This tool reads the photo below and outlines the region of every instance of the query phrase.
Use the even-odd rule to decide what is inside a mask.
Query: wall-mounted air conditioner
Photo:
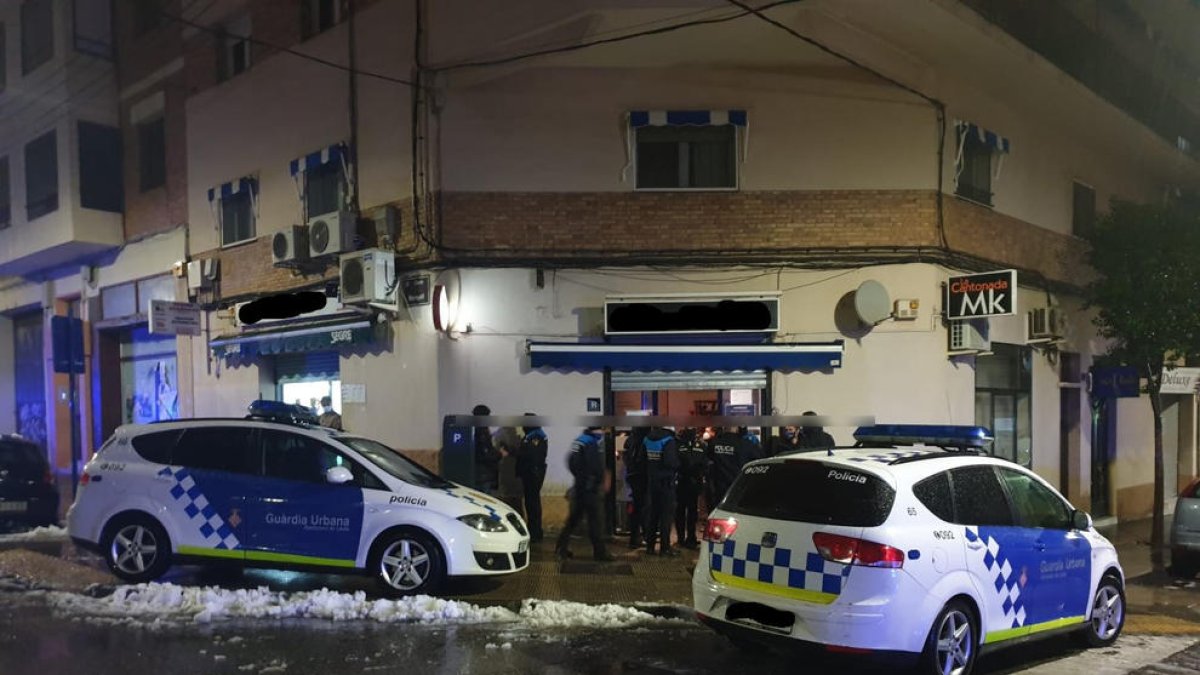
[[[1059,309],[1051,307],[1031,309],[1027,314],[1027,341],[1031,343],[1038,342],[1048,342],[1060,339],[1065,335],[1065,316]]]
[[[954,353],[976,353],[990,350],[989,327],[988,319],[982,319],[950,320],[948,329],[949,337],[949,352]]]
[[[398,285],[394,263],[394,253],[377,249],[368,249],[341,255],[340,261],[340,291],[341,301],[343,305],[377,302],[382,303],[389,302]]]
[[[357,231],[356,215],[348,211],[339,211],[308,218],[308,234],[310,255],[314,258],[338,254],[354,250]]]
[[[271,247],[272,251],[272,262],[276,264],[308,260],[310,255],[308,236],[308,227],[303,225],[291,225],[290,227],[273,235]]]

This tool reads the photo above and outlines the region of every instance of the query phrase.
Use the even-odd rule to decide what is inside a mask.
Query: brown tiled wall
[[[303,274],[294,273],[291,269],[273,267],[271,260],[271,236],[263,235],[253,242],[197,255],[196,259],[219,258],[219,282],[220,298],[224,299],[253,294],[279,292],[297,288],[317,282],[323,279],[337,278],[339,272],[336,264],[331,264],[322,272]]]
[[[494,255],[552,255],[562,259],[572,255],[665,250],[706,252],[746,250],[840,249],[906,247],[939,248],[935,192],[927,191],[867,190],[859,191],[804,191],[664,193],[607,192],[603,193],[444,193],[441,200],[444,245]],[[946,235],[951,250],[1003,264],[1041,272],[1052,280],[1080,284],[1085,257],[1081,241],[946,195],[944,199]]]
[[[605,192],[601,193],[444,193],[442,202],[445,245],[457,248],[495,248],[520,252],[577,252],[681,250],[702,251],[894,246],[936,246],[934,195],[926,191],[806,191],[662,193]]]
[[[142,94],[122,103],[120,110],[124,150],[124,180],[126,188],[125,237],[129,240],[170,229],[187,221],[187,172],[185,99],[183,86],[184,74],[178,71]],[[137,126],[130,124],[129,110],[132,106],[158,91],[165,93],[166,185],[142,193],[140,187],[140,159]]]

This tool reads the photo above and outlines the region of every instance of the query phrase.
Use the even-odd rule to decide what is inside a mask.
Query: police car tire
[[[945,605],[934,621],[926,640],[925,648],[921,655],[917,672],[922,674],[945,673],[940,661],[946,656],[938,650],[939,638],[942,632],[956,626],[960,627],[965,623],[969,635],[963,647],[968,650],[966,661],[961,670],[952,670],[952,672],[968,675],[972,672],[978,655],[979,639],[979,627],[977,618],[971,607],[965,601],[954,599]]]
[[[1079,635],[1084,645],[1093,648],[1106,647],[1114,643],[1122,631],[1126,614],[1125,596],[1123,586],[1119,580],[1110,574],[1106,574],[1101,580],[1089,607],[1089,613],[1086,627]],[[1115,617],[1109,617],[1109,621],[1116,619],[1115,630],[1111,630],[1111,623],[1108,628],[1112,633],[1105,636],[1099,634],[1099,630],[1103,623],[1098,625],[1091,614],[1101,597],[1106,591],[1111,599],[1114,593],[1119,603],[1117,607],[1119,615]]]
[[[117,577],[130,583],[144,583],[161,577],[171,565],[171,544],[165,529],[151,516],[134,514],[121,516],[111,521],[106,527],[101,542],[103,555],[108,568]],[[138,546],[144,548],[153,546],[154,554],[149,559],[142,557],[144,569],[139,572],[130,570],[128,564],[118,564],[120,553],[115,547],[121,546],[118,537],[123,541],[131,541],[138,540]]]
[[[383,593],[390,596],[405,596],[421,594],[435,594],[446,580],[446,567],[444,557],[440,547],[433,538],[423,531],[415,528],[399,528],[386,533],[379,538],[373,547],[369,561],[369,569]],[[385,579],[382,568],[384,553],[394,545],[407,539],[428,554],[428,571],[420,584],[412,588],[398,588]]]

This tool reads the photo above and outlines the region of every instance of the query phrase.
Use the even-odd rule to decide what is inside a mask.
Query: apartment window
[[[30,221],[58,209],[58,201],[57,145],[55,131],[50,131],[25,145],[26,217]]]
[[[737,187],[736,157],[737,153],[736,127],[732,124],[693,126],[643,126],[636,129],[636,185],[638,189],[728,189]]]
[[[250,190],[242,190],[237,193],[222,198],[220,204],[221,226],[221,244],[225,246],[253,239],[255,235],[255,222],[253,208],[253,198]]]
[[[961,163],[959,169],[956,194],[972,201],[991,206],[992,193],[991,189],[992,171],[992,148],[974,133],[960,134],[960,149]]]
[[[1028,346],[997,343],[992,343],[992,354],[976,356],[975,423],[990,428],[995,439],[993,449],[994,454],[1027,467],[1031,465],[1032,447],[1031,389],[1032,351]]]
[[[4,229],[10,226],[11,222],[11,202],[10,181],[9,162],[8,157],[0,157],[0,229]]]
[[[117,128],[81,121],[78,126],[80,201],[81,207],[121,214],[123,207],[121,156],[122,152],[120,134]]]
[[[342,168],[339,162],[329,161],[305,172],[305,203],[307,217],[312,217],[337,211],[340,209],[342,193]]]
[[[1095,225],[1096,217],[1096,200],[1094,188],[1078,182],[1073,182],[1073,191],[1072,233],[1077,237],[1088,238],[1091,234]]]
[[[135,37],[142,35],[157,27],[163,21],[162,0],[132,0],[131,5],[133,32]]]
[[[164,186],[166,179],[165,120],[162,116],[154,120],[138,124],[137,129],[139,168],[139,187],[143,192]]]
[[[22,74],[28,74],[52,58],[54,49],[53,6],[52,0],[27,0],[21,4],[21,40]]]
[[[224,25],[218,33],[217,41],[218,45],[218,80],[224,81],[244,72],[250,67],[251,59],[251,44],[250,40],[251,26],[249,15],[244,15]]]
[[[302,0],[300,5],[301,17],[301,30],[303,39],[307,39],[326,31],[339,23],[345,15],[344,0]]]

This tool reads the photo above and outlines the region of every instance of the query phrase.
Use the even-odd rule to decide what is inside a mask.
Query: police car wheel
[[[166,571],[170,564],[170,543],[166,532],[158,522],[147,516],[132,516],[115,521],[107,527],[102,545],[107,565],[115,576],[129,582],[140,583],[157,579]]]
[[[1122,630],[1125,618],[1125,596],[1121,583],[1112,576],[1105,576],[1100,582],[1092,603],[1087,627],[1082,634],[1085,644],[1090,647],[1103,647],[1113,644]]]
[[[973,669],[977,654],[978,630],[974,614],[966,604],[959,600],[953,600],[944,607],[934,622],[926,642],[926,646],[922,656],[922,663],[919,673],[940,673],[944,675],[969,675]]]
[[[373,568],[375,576],[385,593],[392,595],[433,594],[443,583],[445,576],[445,566],[439,547],[424,533],[414,530],[402,530],[385,536],[376,545]]]

